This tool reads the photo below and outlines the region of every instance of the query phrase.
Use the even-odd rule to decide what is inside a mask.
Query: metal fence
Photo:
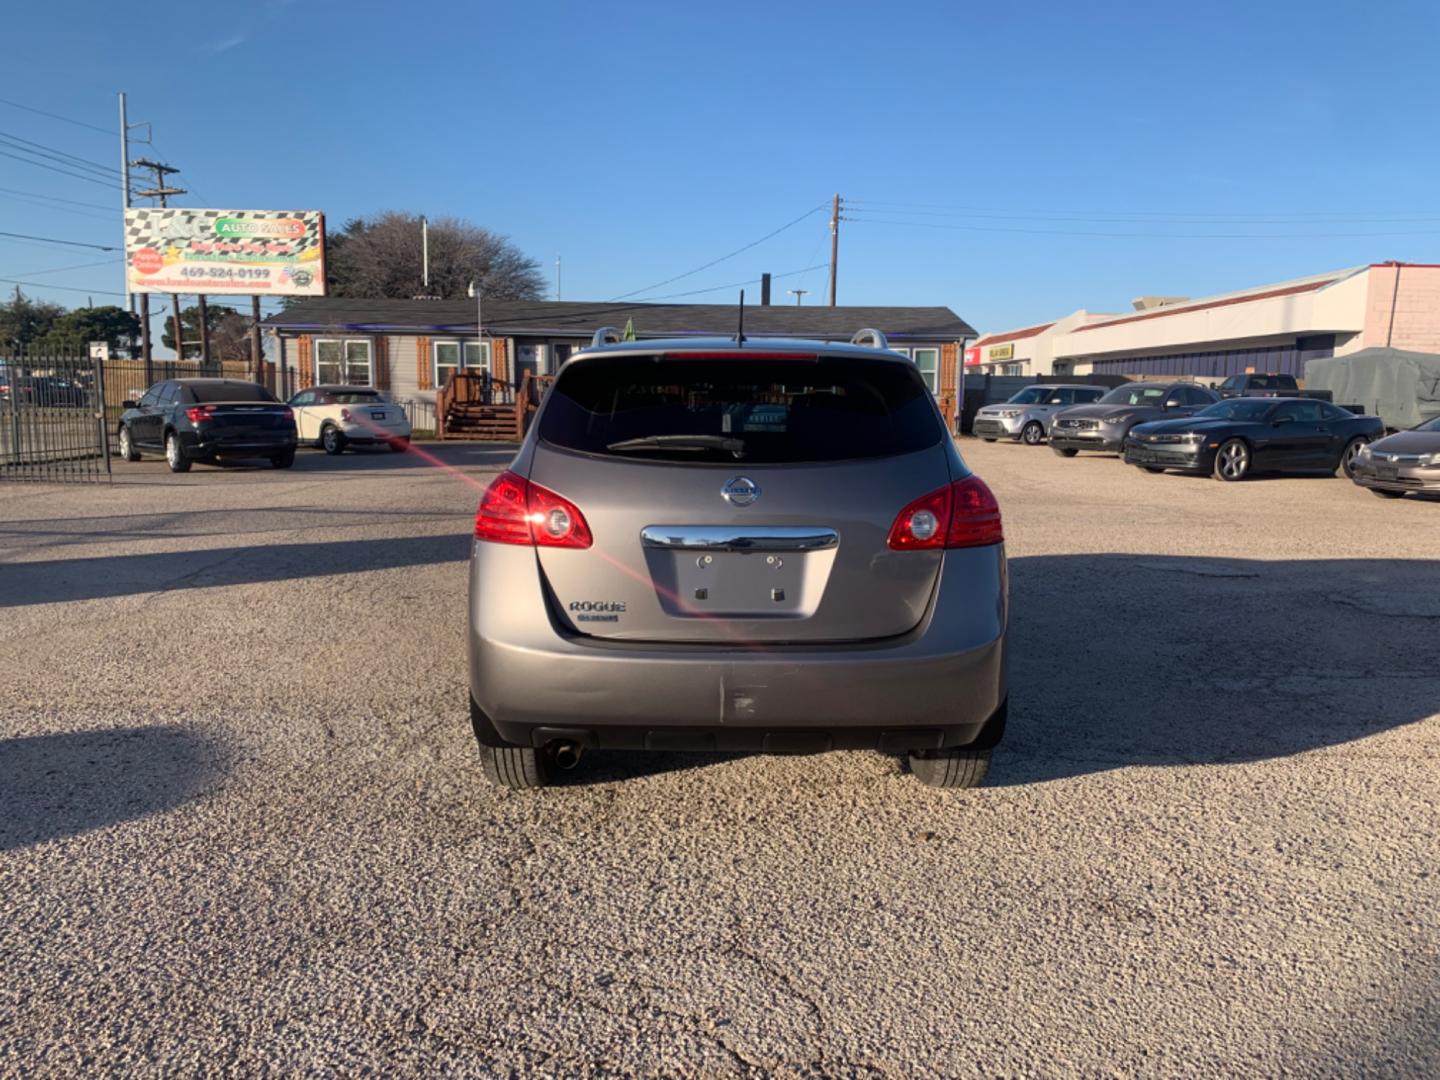
[[[82,355],[0,351],[0,481],[85,482],[109,481],[111,473],[106,424],[107,385],[104,364]]]

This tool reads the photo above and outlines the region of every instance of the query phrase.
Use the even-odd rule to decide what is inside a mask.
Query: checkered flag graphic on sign
[[[191,240],[197,238],[218,239],[214,228],[215,222],[221,219],[266,221],[302,219],[307,225],[303,238],[289,241],[297,257],[319,247],[321,242],[318,224],[314,215],[306,212],[242,211],[166,208],[139,208],[130,210],[127,216],[125,243],[127,253],[150,247],[163,250],[167,246],[187,247]],[[262,241],[272,238],[235,236],[228,239],[239,241],[250,239]]]

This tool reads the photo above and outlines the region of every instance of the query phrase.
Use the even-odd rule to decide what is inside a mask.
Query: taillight
[[[989,488],[975,475],[936,490],[907,505],[894,520],[888,539],[888,547],[897,550],[916,550],[988,546],[1004,540],[999,506]]]
[[[212,405],[190,407],[186,409],[186,415],[191,423],[198,423],[212,418],[216,408]]]
[[[340,413],[342,420],[347,422],[352,419],[352,415],[348,409],[342,408]]]
[[[283,416],[288,419],[293,419],[294,414],[293,409],[288,406],[282,406],[281,411]]]
[[[550,547],[587,548],[592,545],[592,536],[582,513],[574,504],[545,488],[507,471],[497,476],[482,496],[476,516],[474,536],[478,539],[496,543],[527,544]]]

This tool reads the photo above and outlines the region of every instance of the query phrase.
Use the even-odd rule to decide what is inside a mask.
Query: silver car
[[[991,442],[1004,438],[1022,441],[1028,445],[1039,445],[1049,434],[1050,417],[1063,408],[1098,401],[1106,391],[1107,387],[1079,384],[1036,384],[1022,389],[1004,403],[984,406],[977,411],[972,423],[972,434]]]
[[[580,352],[560,371],[511,467],[488,486],[477,512],[470,570],[469,657],[472,721],[487,778],[509,788],[534,788],[577,761],[583,749],[802,752],[863,748],[908,754],[911,772],[934,787],[970,787],[982,782],[1007,717],[1007,574],[999,507],[986,485],[967,469],[914,363],[883,348],[883,336],[867,331],[877,347],[803,341],[663,340],[605,345]]]
[[[1398,498],[1409,492],[1440,494],[1440,417],[1436,417],[1408,430],[1395,433],[1362,447],[1352,464],[1351,479],[1358,485],[1369,489],[1379,497]]]

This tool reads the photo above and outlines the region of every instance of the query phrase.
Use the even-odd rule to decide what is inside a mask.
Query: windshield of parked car
[[[198,403],[265,402],[276,402],[277,400],[268,390],[257,384],[235,381],[221,381],[217,380],[192,382],[183,384],[184,391],[188,392],[189,400]]]
[[[1412,430],[1428,432],[1440,432],[1440,416],[1422,423]]]
[[[1040,402],[1046,399],[1050,393],[1050,388],[1033,386],[1023,389],[1008,399],[1008,404],[1031,404]]]
[[[655,461],[784,463],[872,458],[909,453],[937,445],[945,434],[929,392],[913,365],[854,357],[772,357],[706,359],[679,355],[604,356],[565,366],[549,394],[539,422],[539,439],[552,446],[585,453]]]
[[[1149,405],[1156,406],[1162,404],[1170,387],[1166,384],[1133,383],[1115,387],[1100,399],[1099,404],[1138,405]]]
[[[1233,399],[1220,402],[1209,406],[1194,414],[1196,418],[1214,419],[1261,420],[1276,407],[1272,402],[1264,399],[1258,400]]]

